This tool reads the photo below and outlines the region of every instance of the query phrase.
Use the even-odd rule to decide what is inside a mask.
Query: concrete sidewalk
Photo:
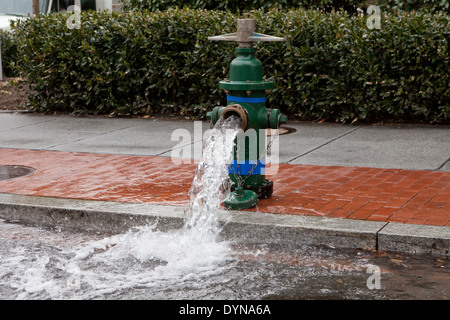
[[[220,216],[225,225],[221,236],[229,238],[247,237],[256,241],[297,242],[349,247],[412,252],[428,252],[450,256],[450,126],[408,125],[352,125],[297,123],[287,123],[297,131],[280,137],[279,152],[281,165],[278,174],[269,178],[275,182],[273,197],[259,202],[257,208],[240,212],[221,211]],[[170,161],[172,150],[186,146],[170,139],[174,130],[185,129],[192,133],[191,147],[194,155],[201,143],[194,131],[209,129],[209,123],[179,120],[106,118],[100,117],[44,116],[35,114],[0,113],[0,165],[23,165],[33,167],[36,172],[26,177],[0,181],[0,218],[21,220],[37,224],[57,224],[86,229],[121,232],[132,226],[157,221],[161,228],[181,227],[187,200],[187,193],[194,173],[195,163],[176,165]]]
[[[412,125],[366,125],[318,124],[289,122],[286,126],[295,128],[296,132],[280,136],[280,163],[305,164],[329,166],[347,166],[400,169],[450,171],[450,126]],[[0,147],[41,150],[84,152],[151,156],[170,156],[173,148],[179,143],[170,139],[173,131],[180,128],[189,130],[194,135],[194,121],[186,120],[140,119],[118,118],[59,116],[47,116],[35,114],[0,113]],[[209,122],[202,122],[202,131],[209,129]]]

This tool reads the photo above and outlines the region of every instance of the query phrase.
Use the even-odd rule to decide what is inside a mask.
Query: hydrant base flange
[[[258,197],[256,193],[250,190],[245,190],[241,187],[235,189],[235,191],[231,192],[228,198],[224,202],[225,208],[233,210],[239,210],[252,208],[256,205],[258,201]]]
[[[254,186],[246,185],[243,187],[247,190],[253,191],[257,194],[258,200],[265,199],[267,199],[271,197],[273,193],[273,181],[265,179],[263,183],[260,185]],[[231,186],[231,191],[235,190],[235,186]]]

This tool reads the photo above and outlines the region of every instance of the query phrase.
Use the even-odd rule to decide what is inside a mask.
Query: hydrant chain
[[[238,180],[238,186],[243,186],[247,178],[252,175],[252,173],[255,169],[260,163],[263,158],[267,155],[267,152],[271,147],[273,143],[279,136],[279,130],[276,130],[276,134],[274,136],[266,146],[266,147],[260,155],[260,156],[244,178],[242,178],[242,175],[237,174],[235,170],[231,167],[236,180]],[[240,168],[239,163],[239,152],[237,152],[237,157],[236,155],[237,163],[237,168]],[[237,149],[241,147],[238,143]]]

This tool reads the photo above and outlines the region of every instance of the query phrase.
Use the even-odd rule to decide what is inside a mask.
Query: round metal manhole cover
[[[283,126],[277,129],[266,129],[267,135],[271,136],[276,134],[278,130],[278,134],[281,135],[292,133],[297,131],[295,128]]]
[[[0,166],[0,180],[7,180],[16,178],[32,174],[34,171],[34,169],[30,167],[23,166],[7,165],[3,165],[5,166]]]

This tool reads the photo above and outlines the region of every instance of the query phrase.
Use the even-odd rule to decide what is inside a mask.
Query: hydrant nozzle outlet
[[[241,127],[244,132],[247,129],[248,119],[246,110],[240,105],[238,104],[233,104],[225,107],[222,112],[220,116],[225,118],[225,119],[232,115],[237,115],[241,120]]]

